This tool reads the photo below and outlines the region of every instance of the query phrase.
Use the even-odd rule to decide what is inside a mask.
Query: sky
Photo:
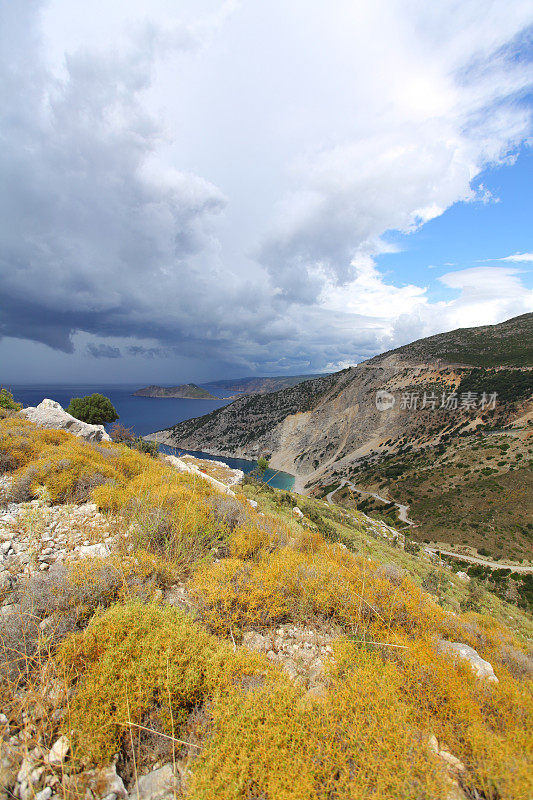
[[[0,382],[199,382],[222,378],[334,371],[415,339],[459,327],[492,324],[533,310],[532,90],[533,78],[533,7],[529,0],[328,0],[16,0],[0,0]]]

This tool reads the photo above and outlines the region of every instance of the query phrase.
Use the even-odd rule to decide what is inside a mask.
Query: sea
[[[52,399],[66,408],[72,398],[85,396],[98,392],[108,397],[117,411],[120,423],[129,428],[139,437],[171,426],[179,422],[206,414],[231,402],[230,398],[221,396],[206,384],[201,384],[219,398],[215,400],[204,400],[173,398],[154,398],[134,396],[134,392],[139,388],[139,384],[109,384],[105,385],[85,384],[51,384],[47,385],[14,385],[7,387],[14,395],[15,400],[26,406],[36,406],[45,398]],[[206,459],[223,461],[230,466],[241,470],[246,474],[250,472],[257,466],[257,462],[245,459],[216,456],[198,451],[189,451],[179,450],[161,445],[160,450],[171,453],[187,452]],[[265,473],[265,480],[271,487],[290,490],[294,483],[294,476],[284,472],[269,470]]]

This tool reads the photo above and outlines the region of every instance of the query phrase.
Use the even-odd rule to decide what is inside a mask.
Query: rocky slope
[[[444,430],[462,425],[468,420],[475,427],[487,419],[505,424],[518,401],[526,400],[531,391],[530,372],[523,373],[518,367],[508,369],[503,381],[493,369],[475,373],[468,367],[454,365],[459,357],[474,366],[505,351],[508,360],[533,339],[533,313],[496,326],[462,330],[422,340],[382,355],[347,370],[303,383],[298,386],[265,396],[240,398],[228,406],[201,417],[183,422],[150,437],[167,444],[222,454],[254,458],[259,454],[269,455],[273,466],[306,477],[309,482],[333,468],[387,449],[385,442],[392,439],[398,448],[408,441],[412,444],[438,440]],[[467,407],[463,397],[475,377],[481,390],[475,393],[476,406]],[[507,391],[507,397],[494,408],[487,408],[494,388]],[[458,393],[456,409],[454,398],[447,400],[456,389]],[[378,392],[388,392],[379,403]],[[481,409],[483,390],[487,396]]]
[[[231,379],[214,382],[209,384],[210,388],[226,392],[232,392],[246,394],[266,394],[295,386],[301,383],[314,378],[323,377],[316,374],[310,374],[308,375],[264,377],[256,377],[237,379]]]
[[[88,800],[249,800],[252,796],[283,800],[327,800],[333,796],[365,800],[369,795],[396,800],[466,800],[492,796],[507,800],[532,796],[527,737],[533,713],[528,689],[530,621],[522,611],[491,594],[423,548],[413,551],[400,531],[356,512],[252,482],[220,492],[198,470],[178,472],[168,462],[125,447],[39,426],[9,412],[0,415],[0,727],[0,800],[55,800],[81,798]]]
[[[407,452],[428,451],[468,432],[512,425],[524,427],[531,418],[533,313],[497,325],[456,331],[420,340],[338,373],[309,381],[293,388],[268,395],[241,398],[224,408],[202,417],[180,423],[149,438],[180,447],[248,458],[270,457],[271,466],[297,475],[296,490],[316,491],[320,487],[333,488],[359,470]]]

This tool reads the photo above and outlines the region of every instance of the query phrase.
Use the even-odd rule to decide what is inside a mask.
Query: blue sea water
[[[65,409],[73,397],[82,397],[99,391],[109,398],[119,414],[119,421],[125,426],[132,429],[136,435],[141,436],[170,426],[181,421],[206,414],[231,402],[227,397],[214,400],[192,400],[176,398],[159,398],[137,397],[132,394],[140,385],[119,384],[113,385],[79,385],[52,384],[48,385],[15,385],[8,387],[16,400],[26,406],[37,406],[45,397],[59,402]],[[273,487],[283,489],[292,489],[295,477],[287,473],[268,470],[264,479]],[[219,458],[231,466],[249,474],[255,467],[257,462],[236,458],[224,457]],[[217,460],[217,456],[190,450],[192,454],[212,460]],[[176,453],[174,449],[162,446],[162,451]]]

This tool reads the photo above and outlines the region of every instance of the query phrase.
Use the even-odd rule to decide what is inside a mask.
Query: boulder
[[[94,425],[83,422],[77,419],[65,411],[60,404],[50,399],[44,399],[38,406],[25,408],[18,412],[32,422],[41,427],[65,430],[88,441],[95,442],[112,440],[105,430],[104,425]]]
[[[97,771],[91,787],[95,796],[110,800],[117,800],[117,798],[127,798],[127,793],[124,784],[121,778],[117,773],[115,763],[114,763]]]
[[[158,769],[154,770],[147,775],[140,777],[133,789],[128,796],[130,800],[170,800],[176,796],[180,789],[180,781],[179,777],[175,775],[171,764],[168,764]]]
[[[454,656],[461,658],[469,663],[477,677],[492,682],[499,682],[495,674],[492,666],[489,662],[482,659],[474,648],[466,644],[446,641],[442,641],[438,643],[440,649],[448,652]]]
[[[110,550],[108,546],[104,543],[97,543],[92,545],[82,545],[77,548],[76,553],[80,558],[99,557],[105,557],[110,554]]]

